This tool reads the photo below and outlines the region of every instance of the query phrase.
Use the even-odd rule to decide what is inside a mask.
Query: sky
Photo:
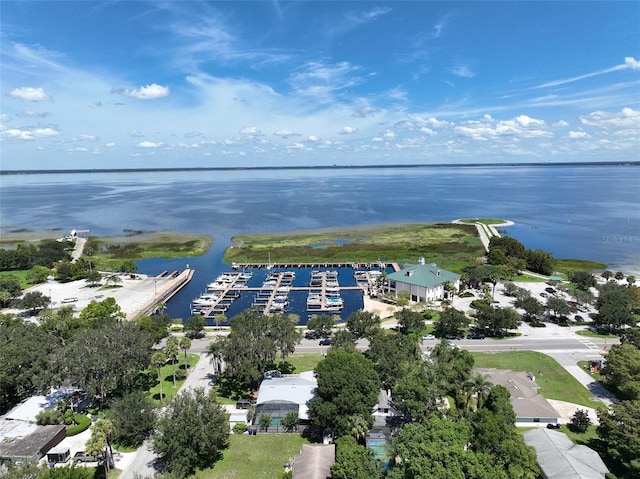
[[[0,5],[0,170],[59,169],[292,166],[640,161],[640,1],[472,1],[290,1],[3,1]]]

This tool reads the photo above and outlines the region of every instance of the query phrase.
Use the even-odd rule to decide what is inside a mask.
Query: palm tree
[[[605,280],[606,281],[608,281],[613,275],[613,274],[610,270],[606,270],[602,272],[601,275]]]
[[[163,395],[162,388],[162,382],[163,384],[161,373],[161,369],[166,362],[166,357],[164,351],[156,351],[151,357],[151,364],[158,369],[158,378],[160,386],[160,405],[162,406]]]
[[[627,278],[627,282],[629,286],[632,286],[636,281],[636,277],[633,275],[628,275]]]
[[[467,382],[471,396],[476,395],[476,409],[479,409],[481,407],[484,400],[488,395],[493,384],[485,378],[487,377],[480,374],[477,375]]]
[[[205,352],[205,354],[209,357],[210,361],[213,366],[214,370],[214,374],[218,375],[221,371],[223,366],[222,345],[222,341],[218,340],[209,343]]]
[[[93,429],[95,434],[102,435],[106,441],[106,445],[105,452],[108,452],[108,455],[106,455],[105,460],[111,461],[113,457],[113,451],[112,444],[113,438],[115,434],[115,428],[111,420],[107,419],[98,419],[93,425]]]
[[[169,336],[167,340],[165,349],[167,358],[171,361],[173,368],[173,387],[176,388],[176,375],[175,377],[176,370],[175,365],[179,355],[179,341],[177,337],[173,336]]]
[[[624,273],[620,271],[618,271],[617,273],[616,271],[614,278],[618,281],[624,279]]]
[[[369,425],[365,418],[361,415],[352,415],[347,418],[348,429],[350,433],[356,440],[359,443],[364,440],[369,429]]]
[[[180,348],[184,351],[184,368],[186,372],[188,369],[187,355],[187,351],[191,346],[191,341],[189,337],[183,336],[180,340],[179,344]]]

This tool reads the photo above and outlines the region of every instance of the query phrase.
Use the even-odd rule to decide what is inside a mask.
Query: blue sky
[[[606,161],[640,161],[640,2],[518,2],[229,1],[225,2],[166,1],[4,1],[0,2],[1,34],[0,149],[2,170],[31,169],[343,165]]]

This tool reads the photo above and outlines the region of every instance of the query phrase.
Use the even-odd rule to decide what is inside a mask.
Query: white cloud
[[[31,110],[25,110],[19,115],[23,117],[27,117],[44,118],[50,116],[50,112],[38,112]]]
[[[13,90],[7,95],[10,97],[16,99],[27,101],[38,102],[50,101],[53,99],[45,93],[43,88],[24,87],[20,87]]]
[[[321,141],[321,138],[317,136],[313,135],[309,135],[307,138],[308,141],[313,142],[317,142]]]
[[[579,131],[571,131],[568,133],[568,137],[572,139],[579,139],[590,138],[589,134],[581,130]]]
[[[33,140],[34,138],[30,131],[17,129],[9,129],[7,130],[2,132],[3,136],[7,136],[11,138],[16,138],[26,140]]]
[[[394,132],[390,130],[386,130],[383,135],[384,138],[388,140],[397,138]]]
[[[305,145],[301,143],[292,143],[288,145],[285,147],[288,149],[304,149],[305,147]]]
[[[453,67],[451,71],[454,75],[465,78],[471,78],[475,77],[475,72],[471,71],[469,67],[465,65],[457,65]]]
[[[640,61],[639,61],[632,57],[625,57],[625,63],[626,67],[632,70],[637,71],[635,70],[640,70]]]
[[[137,147],[142,148],[157,148],[162,145],[161,144],[147,141],[143,141],[143,142],[138,143]]]
[[[144,134],[140,131],[135,129],[128,132],[128,135],[134,137],[144,137]]]
[[[135,89],[122,88],[120,89],[113,89],[112,93],[127,97],[137,98],[143,100],[156,99],[169,96],[170,92],[168,87],[159,85],[155,83]]]
[[[106,143],[104,146],[108,148],[111,148],[117,145],[116,144],[115,142],[108,142],[110,143]]]
[[[97,139],[98,138],[94,135],[90,134],[82,134],[72,138],[75,141],[96,141]]]
[[[254,136],[262,135],[262,131],[257,127],[253,126],[249,127],[245,127],[241,128],[239,132],[241,135],[245,135]]]
[[[564,120],[561,120],[557,122],[552,124],[553,127],[561,128],[565,128],[569,126],[569,124],[568,122]]]
[[[545,122],[542,120],[535,119],[530,117],[526,115],[521,115],[517,117],[516,117],[515,121],[520,125],[526,128],[530,126],[544,126]]]
[[[274,131],[274,135],[278,136],[284,139],[289,137],[296,136],[300,136],[300,134],[286,129],[282,129],[275,132]]]
[[[430,136],[435,136],[436,134],[433,130],[427,127],[423,127],[418,130],[425,135]]]
[[[350,126],[346,126],[342,128],[342,130],[338,133],[343,135],[356,133],[358,130],[358,128]]]
[[[623,108],[620,112],[616,113],[601,111],[596,111],[584,116],[580,116],[579,119],[582,124],[608,129],[621,129],[640,128],[640,111],[629,108]]]
[[[11,115],[2,113],[4,114],[0,114],[0,123],[5,123],[11,120],[12,119]]]
[[[352,113],[352,117],[363,118],[370,116],[378,112],[379,110],[380,109],[370,106],[365,106],[361,108],[360,108]]]
[[[32,132],[34,136],[39,137],[47,137],[58,136],[59,132],[51,128],[37,128],[32,131]]]

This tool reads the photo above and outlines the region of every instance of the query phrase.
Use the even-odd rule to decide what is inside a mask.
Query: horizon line
[[[211,166],[199,167],[168,167],[134,168],[56,169],[12,170],[0,170],[0,175],[38,174],[81,173],[111,173],[189,171],[239,171],[272,170],[302,170],[325,169],[377,169],[400,168],[469,168],[502,166],[513,167],[583,166],[640,166],[640,161],[559,162],[538,162],[482,163],[471,163],[449,164],[442,163],[434,164],[391,164],[369,165],[334,165],[264,166],[237,166],[215,167]]]

